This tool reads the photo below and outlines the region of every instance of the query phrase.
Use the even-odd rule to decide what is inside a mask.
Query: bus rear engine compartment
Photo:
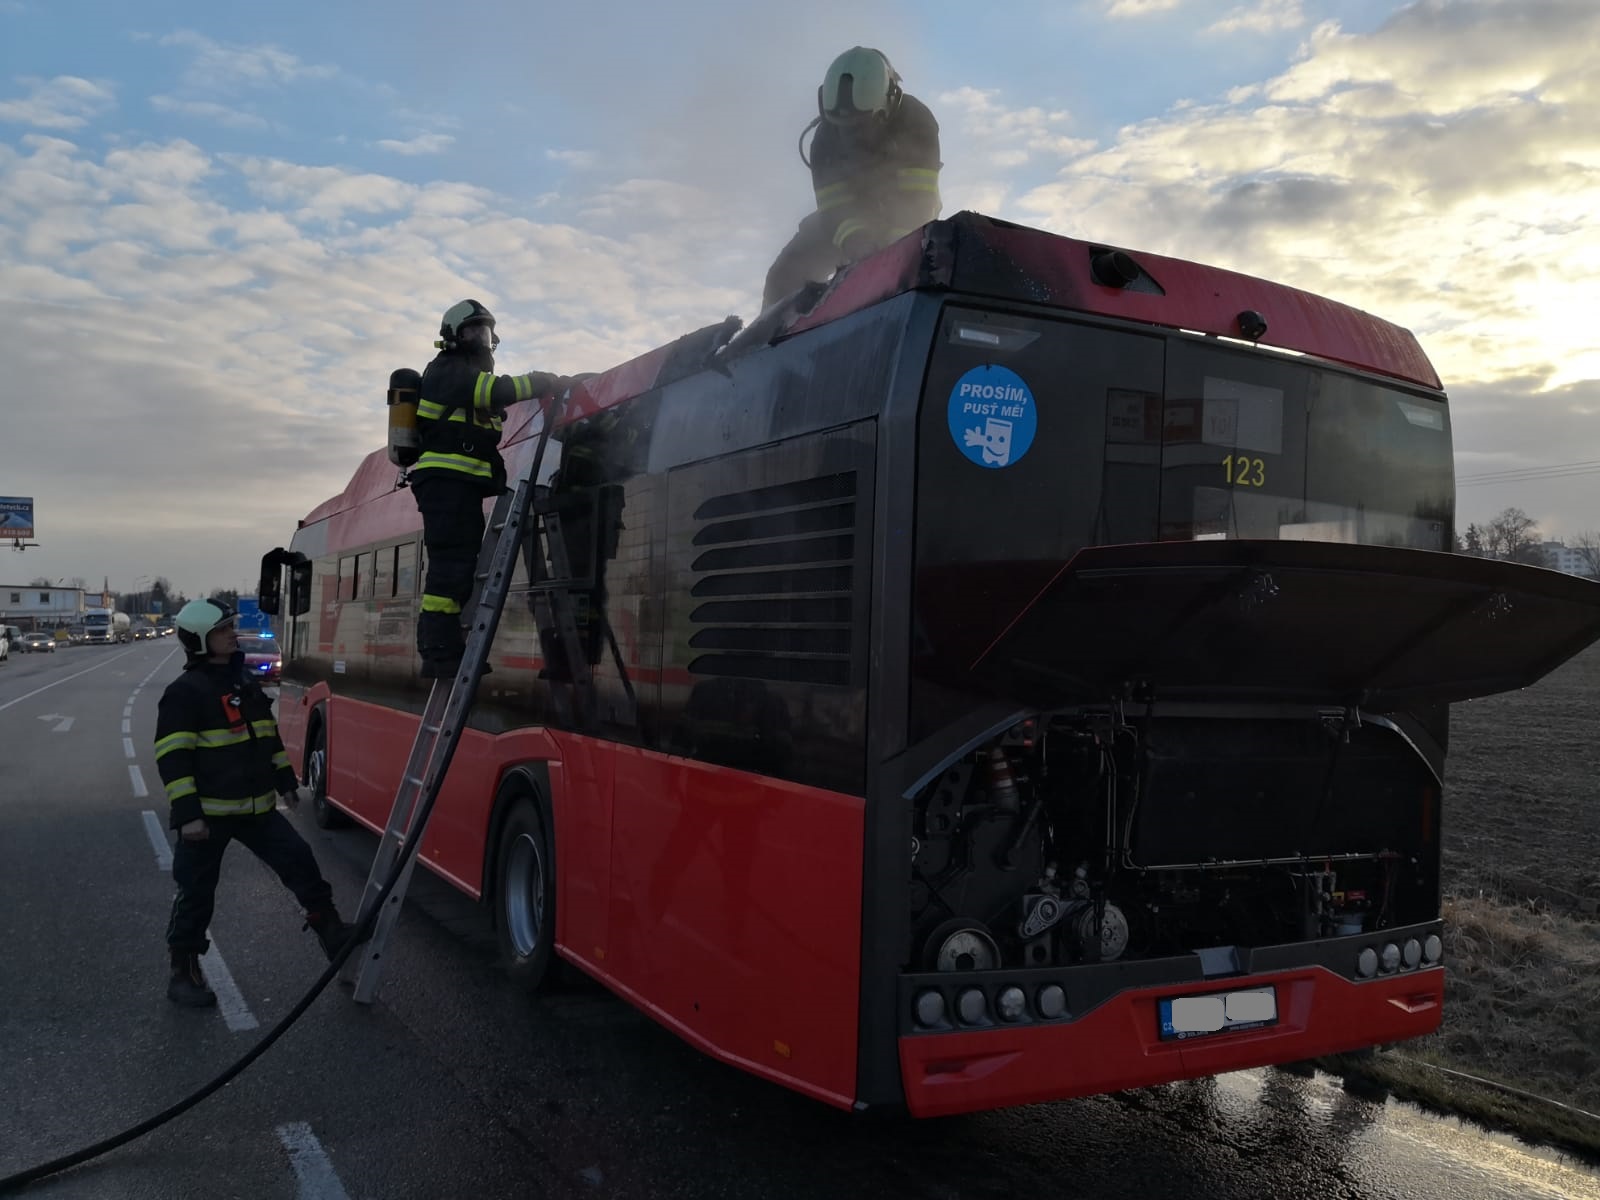
[[[912,812],[908,968],[917,973],[1010,970],[1161,958],[1221,947],[1273,946],[1357,934],[1434,919],[1438,904],[1437,781],[1422,757],[1388,720],[1334,710],[1268,719],[1129,716],[1109,707],[1037,714],[951,764],[916,797]]]

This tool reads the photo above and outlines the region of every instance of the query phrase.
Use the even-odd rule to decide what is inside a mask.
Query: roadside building
[[[1595,572],[1588,558],[1582,550],[1566,546],[1562,541],[1547,541],[1540,544],[1540,548],[1545,554],[1547,565],[1552,569],[1566,573],[1583,576],[1594,576]]]
[[[26,632],[35,631],[53,632],[82,622],[85,605],[85,589],[70,587],[41,587],[34,585],[0,584],[0,623],[15,624]]]

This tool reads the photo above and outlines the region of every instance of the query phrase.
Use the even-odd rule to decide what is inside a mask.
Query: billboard
[[[11,538],[28,539],[34,537],[34,519],[33,515],[34,501],[32,497],[0,497],[0,538]]]

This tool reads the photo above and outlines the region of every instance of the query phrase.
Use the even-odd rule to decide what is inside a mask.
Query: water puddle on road
[[[1220,1075],[1212,1098],[1219,1115],[1231,1122],[1257,1125],[1267,1115],[1280,1120],[1286,1110],[1296,1112],[1308,1123],[1344,1143],[1344,1167],[1373,1196],[1402,1196],[1430,1200],[1547,1200],[1600,1200],[1600,1171],[1548,1149],[1530,1146],[1455,1118],[1439,1116],[1393,1098],[1379,1102],[1347,1094],[1336,1078],[1320,1073],[1309,1079],[1277,1071],[1260,1070]]]

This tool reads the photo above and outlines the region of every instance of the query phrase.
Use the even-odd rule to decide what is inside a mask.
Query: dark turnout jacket
[[[492,366],[492,357],[458,349],[440,352],[423,372],[417,411],[418,440],[422,452],[410,472],[413,478],[441,477],[474,484],[490,495],[501,491],[506,480],[504,463],[498,449],[503,427],[502,415],[510,404],[555,391],[561,377],[540,372],[498,376],[481,366]]]
[[[811,147],[810,163],[818,211],[835,246],[848,250],[847,242],[856,237],[872,249],[880,248],[938,217],[941,206],[937,180],[941,169],[939,127],[930,109],[908,94],[888,122],[869,124],[860,130],[845,130],[821,120]]]
[[[242,653],[227,664],[193,661],[167,688],[159,703],[155,745],[157,765],[170,805],[170,826],[176,829],[196,819],[257,814],[273,810],[278,795],[292,791],[298,785],[271,713],[271,702],[255,679],[244,671]]]

